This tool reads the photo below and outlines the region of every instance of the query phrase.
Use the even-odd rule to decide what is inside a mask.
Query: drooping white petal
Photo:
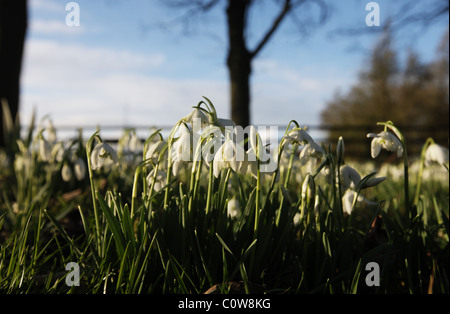
[[[70,167],[67,163],[64,163],[64,164],[61,170],[61,176],[63,180],[63,181],[67,182],[71,181],[73,175],[72,171]]]
[[[375,158],[380,154],[381,150],[381,145],[379,141],[379,138],[373,138],[373,140],[371,142],[371,157],[374,158]]]
[[[449,151],[447,148],[437,144],[433,144],[429,145],[425,153],[425,163],[427,166],[431,164],[432,163],[444,164],[449,162]]]
[[[74,170],[75,176],[78,181],[80,181],[83,179],[84,179],[86,171],[86,166],[84,161],[80,158],[79,158],[75,160],[74,165]]]

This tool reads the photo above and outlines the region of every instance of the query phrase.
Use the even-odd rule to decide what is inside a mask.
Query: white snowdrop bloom
[[[55,160],[58,162],[62,162],[64,158],[65,152],[64,146],[63,143],[59,142],[55,144],[54,145],[51,152],[51,156],[54,156],[54,160]]]
[[[300,222],[301,218],[301,214],[302,213],[298,212],[294,215],[293,220],[294,225],[298,225]]]
[[[48,123],[46,130],[47,139],[50,144],[55,144],[57,140],[56,131],[53,124],[51,120],[49,120]]]
[[[81,158],[77,158],[74,162],[74,171],[76,179],[79,181],[83,180],[85,176],[86,172],[86,166],[84,160]]]
[[[230,168],[234,170],[234,171],[238,171],[242,165],[244,158],[245,151],[243,147],[238,144],[235,144],[231,139],[227,139],[219,149],[214,157],[213,164],[213,172],[215,177],[218,177],[222,169]]]
[[[429,166],[429,165],[433,163],[437,163],[441,165],[449,162],[449,151],[447,148],[437,144],[430,144],[426,150],[425,155],[425,165]]]
[[[283,136],[283,138],[286,142],[291,143],[304,145],[308,143],[314,142],[313,138],[303,129],[301,128],[295,128],[288,133],[288,134]]]
[[[356,202],[355,201],[355,199],[357,194],[355,191],[348,189],[345,193],[342,198],[343,212],[349,215],[350,215],[353,209],[353,206],[354,202],[364,203],[370,206],[374,206],[378,203],[367,200],[365,197],[361,196],[363,195],[358,195]]]
[[[61,176],[64,181],[67,182],[71,181],[71,180],[73,176],[72,170],[68,164],[66,163],[65,162],[61,170]]]
[[[384,131],[378,134],[372,133],[367,134],[367,138],[373,138],[371,144],[371,154],[372,158],[376,158],[380,153],[382,148],[388,151],[397,153],[397,157],[401,157],[403,154],[403,148],[401,143],[399,139],[393,134],[386,131]]]
[[[182,119],[187,123],[189,123],[193,125],[199,121],[202,128],[207,126],[210,122],[208,117],[203,110],[198,108],[193,108],[195,109]]]
[[[141,141],[134,131],[130,136],[128,145],[131,152],[138,152],[142,150],[142,145]]]
[[[154,191],[157,192],[161,191],[164,186],[165,186],[167,178],[166,173],[166,172],[162,170],[158,170],[155,176],[155,168],[150,171],[150,172],[147,176],[146,180],[150,188],[154,181]]]
[[[158,141],[152,143],[148,146],[147,151],[145,154],[145,158],[146,160],[148,159],[152,161],[152,162],[156,164],[158,161],[160,155],[163,148],[166,144],[166,142],[162,140],[158,140]]]
[[[171,148],[172,168],[173,174],[176,176],[185,164],[185,162],[189,162],[193,160],[193,157],[200,135],[196,133],[192,133],[183,123],[179,129],[179,136],[176,141],[172,144]]]
[[[361,176],[359,174],[355,169],[351,167],[346,165],[342,165],[340,168],[340,181],[343,192],[350,188],[354,189],[358,184],[361,180]]]
[[[303,165],[307,163],[311,158],[322,158],[324,153],[322,147],[316,143],[315,142],[312,142],[305,144],[303,148],[302,148],[299,156],[300,160]]]
[[[245,154],[241,167],[239,171],[240,173],[245,174],[249,173],[250,174],[256,178],[257,177],[258,163],[256,156],[253,150],[253,148],[250,148]]]
[[[227,208],[227,213],[229,217],[234,218],[239,218],[241,214],[241,210],[239,201],[237,199],[233,198],[229,200],[228,199]]]
[[[118,163],[118,157],[116,151],[109,145],[106,143],[102,142],[97,144],[94,148],[91,153],[91,166],[93,170],[95,170],[105,166]]]
[[[52,157],[52,147],[50,143],[45,139],[42,136],[39,140],[39,156],[42,161],[47,161],[47,162],[51,161]]]

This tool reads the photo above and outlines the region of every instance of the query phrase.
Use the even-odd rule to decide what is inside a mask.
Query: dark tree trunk
[[[27,0],[0,0],[0,101],[3,97],[8,102],[12,117],[16,119],[19,107],[19,98],[20,76],[24,43],[27,25]],[[4,146],[3,121],[3,113],[0,109],[0,147]]]
[[[249,82],[251,71],[251,64],[252,56],[246,46],[245,40],[246,16],[248,7],[251,1],[249,0],[228,0],[227,15],[229,43],[229,49],[227,59],[227,64],[229,72],[230,81],[231,103],[231,118],[236,124],[246,128],[250,123],[250,86]]]

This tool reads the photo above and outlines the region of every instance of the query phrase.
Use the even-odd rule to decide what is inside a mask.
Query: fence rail
[[[307,126],[309,134],[313,137],[316,142],[335,145],[338,138],[334,139],[330,139],[328,135],[332,132],[343,136],[346,147],[346,153],[357,155],[366,155],[370,148],[370,139],[366,138],[367,133],[378,133],[383,130],[383,126],[371,125],[309,125],[300,123],[299,126]],[[144,140],[153,132],[152,130],[162,129],[163,136],[168,134],[173,126],[165,125],[158,126],[154,125],[86,125],[82,126],[70,125],[54,125],[59,139],[72,139],[77,137],[81,134],[83,138],[89,138],[98,128],[105,141],[112,142],[116,142],[122,136],[124,131],[128,129],[132,129],[136,131],[137,135]],[[403,132],[408,144],[408,150],[413,153],[419,152],[427,137],[432,137],[438,143],[447,147],[449,146],[449,125],[439,125],[422,127],[412,126],[398,126],[398,128]],[[283,136],[287,128],[287,125],[277,124],[273,125],[254,125],[260,130],[264,127],[277,127],[278,133],[278,140]],[[29,131],[29,127],[25,125],[20,129],[25,132]]]

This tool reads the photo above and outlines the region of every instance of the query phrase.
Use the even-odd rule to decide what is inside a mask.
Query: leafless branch
[[[255,57],[269,40],[277,29],[283,20],[290,10],[292,6],[291,0],[285,0],[283,6],[278,15],[274,21],[271,26],[262,38],[259,43],[254,50],[250,53],[251,57],[251,58]]]

